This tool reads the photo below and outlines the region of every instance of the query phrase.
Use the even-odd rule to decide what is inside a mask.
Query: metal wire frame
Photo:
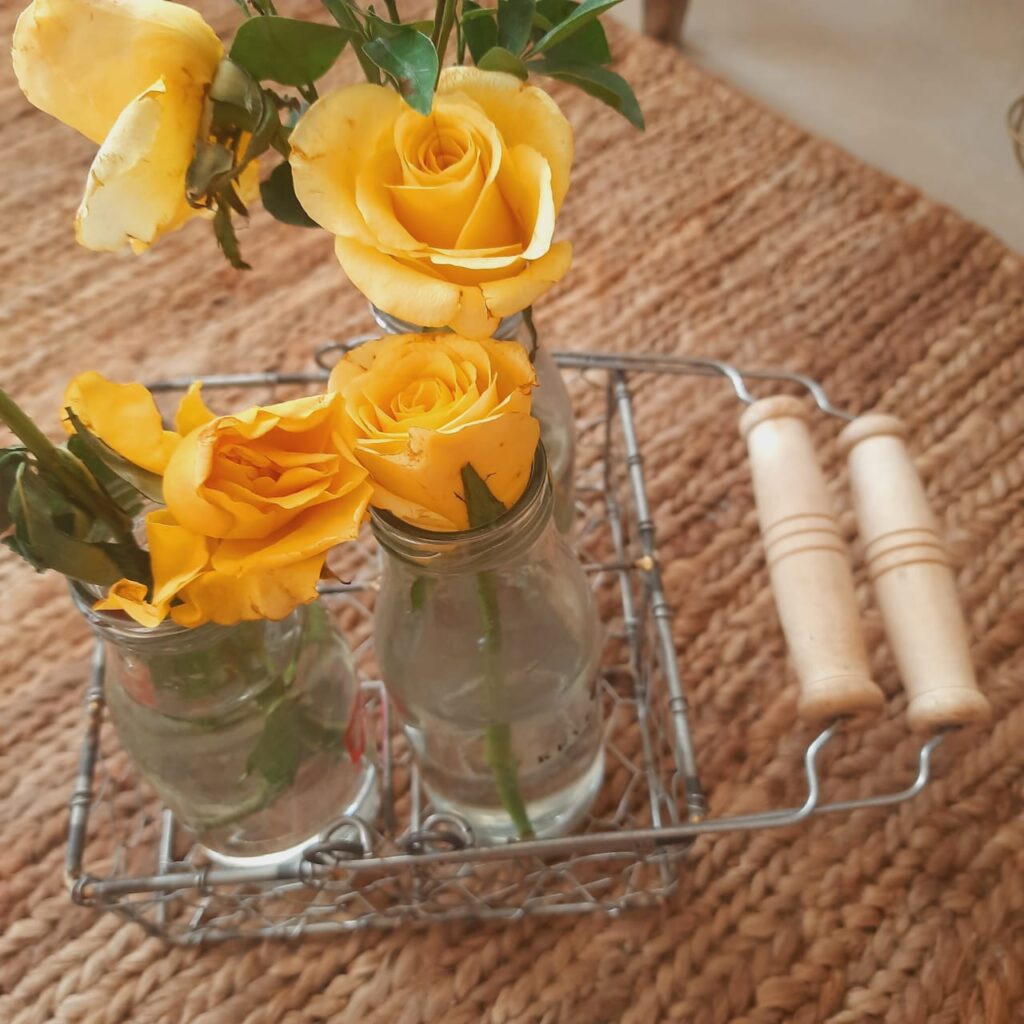
[[[640,737],[640,765],[634,765],[610,825],[597,821],[581,834],[488,847],[473,845],[471,830],[453,814],[434,814],[424,803],[415,762],[393,751],[386,697],[379,683],[366,682],[381,728],[381,832],[370,823],[346,818],[295,864],[272,868],[223,868],[198,865],[191,852],[175,860],[179,832],[169,811],[160,813],[158,835],[151,820],[139,825],[155,846],[153,874],[121,870],[119,850],[103,875],[91,873],[84,864],[97,781],[104,707],[102,649],[97,647],[86,697],[86,732],[70,803],[66,874],[75,901],[114,910],[173,942],[190,943],[240,937],[279,937],[456,918],[509,919],[529,914],[613,913],[665,897],[677,882],[679,861],[696,836],[792,825],[815,815],[891,805],[914,797],[929,781],[932,757],[943,737],[933,736],[920,748],[914,782],[899,790],[841,802],[822,802],[819,758],[842,724],[833,722],[810,742],[802,759],[806,798],[794,807],[708,819],[671,628],[672,611],[664,592],[630,385],[631,376],[646,373],[723,378],[743,404],[755,401],[747,382],[788,382],[805,388],[822,412],[848,421],[851,415],[833,405],[817,380],[784,370],[745,370],[721,361],[683,356],[556,353],[557,362],[605,391],[605,413],[588,428],[601,434],[598,477],[588,490],[601,501],[600,523],[606,531],[612,555],[584,565],[597,578],[615,581],[622,612],[620,638],[627,652],[620,667],[630,681],[631,694],[623,696],[605,682],[607,703],[613,714],[627,714]],[[320,369],[306,372],[209,375],[201,378],[208,389],[322,384],[333,358],[362,339],[324,345],[316,353]],[[393,782],[397,763],[409,773],[409,806],[402,829],[396,821]],[[373,579],[325,586],[325,593],[343,601],[373,596]],[[183,391],[192,378],[159,381],[150,386],[156,392]],[[284,913],[278,904],[301,896],[301,909]],[[609,725],[608,746],[624,762],[613,731]],[[644,824],[637,824],[635,807],[643,807]]]

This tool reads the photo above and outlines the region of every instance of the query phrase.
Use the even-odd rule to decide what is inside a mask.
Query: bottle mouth
[[[92,606],[106,594],[102,588],[76,580],[67,579],[73,603],[95,632],[103,636],[123,642],[135,640],[142,642],[158,639],[168,640],[186,635],[196,637],[230,628],[211,623],[192,628],[181,625],[168,618],[154,627],[142,625],[123,612],[98,610]]]
[[[401,319],[370,303],[370,309],[375,322],[381,329],[390,334],[452,333],[449,327],[432,327],[415,324]],[[508,340],[515,337],[523,320],[523,316],[521,312],[501,319],[497,327],[490,337],[496,340]]]
[[[542,443],[538,442],[530,478],[523,493],[514,506],[490,524],[462,531],[433,531],[409,524],[392,513],[381,509],[370,508],[370,522],[376,539],[388,552],[405,561],[438,571],[463,571],[471,563],[489,562],[508,557],[532,545],[551,519],[553,508],[553,497],[546,454]]]

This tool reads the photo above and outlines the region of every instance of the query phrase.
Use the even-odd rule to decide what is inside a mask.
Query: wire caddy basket
[[[577,547],[597,592],[608,634],[600,683],[605,714],[606,779],[590,819],[576,835],[491,846],[474,846],[471,830],[454,815],[434,813],[421,789],[416,767],[390,717],[383,687],[376,681],[369,634],[377,570],[371,541],[364,542],[361,566],[351,582],[324,585],[325,599],[351,640],[369,699],[370,721],[376,725],[380,810],[374,822],[343,818],[296,862],[276,868],[221,867],[204,860],[204,853],[139,781],[104,720],[103,651],[97,645],[85,703],[85,736],[70,806],[66,875],[74,901],[113,911],[178,945],[245,937],[291,938],[371,927],[469,918],[512,920],[526,915],[611,914],[661,901],[674,890],[688,847],[700,835],[791,826],[814,815],[893,805],[912,798],[926,786],[944,723],[921,740],[915,776],[867,798],[837,802],[825,800],[819,766],[823,750],[843,726],[841,712],[817,728],[802,757],[805,797],[799,805],[721,818],[707,816],[662,574],[637,425],[638,394],[658,374],[661,388],[686,378],[715,378],[747,406],[756,401],[749,388],[798,391],[828,417],[853,418],[833,406],[819,383],[798,373],[743,370],[723,362],[690,357],[562,353],[556,355],[578,407],[592,411],[578,420]],[[323,345],[317,352],[318,369],[307,372],[223,375],[202,377],[206,388],[259,389],[259,401],[291,388],[323,385],[329,367],[352,342]],[[189,380],[164,380],[152,386],[155,392],[183,391]]]

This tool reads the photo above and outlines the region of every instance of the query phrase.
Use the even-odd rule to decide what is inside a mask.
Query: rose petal
[[[175,427],[178,433],[183,436],[212,420],[215,416],[206,405],[201,396],[202,382],[197,380],[191,384],[178,406],[175,416]]]
[[[146,518],[146,531],[153,574],[153,600],[155,605],[166,605],[186,586],[191,582],[209,565],[210,543],[207,538],[186,529],[178,524],[166,509],[151,512]]]
[[[216,35],[197,12],[182,4],[156,0],[36,0],[20,14],[13,37],[12,56],[19,85],[30,102],[100,145],[124,109],[155,81],[167,77],[176,87],[188,85],[201,91],[213,78],[224,51]]]
[[[510,148],[523,143],[537,150],[550,165],[552,176],[552,191],[556,212],[560,209],[569,184],[574,148],[572,128],[554,100],[540,88],[528,85],[512,75],[465,66],[446,67],[441,73],[437,94],[442,99],[448,95],[460,93],[475,101],[495,124],[506,146]]]
[[[259,572],[278,568],[326,551],[336,545],[353,539],[357,536],[373,491],[363,471],[361,483],[340,498],[316,506],[291,519],[279,536],[257,541],[222,541],[213,554],[212,563],[215,570],[228,573]]]
[[[528,242],[521,256],[527,260],[537,260],[550,249],[554,232],[556,215],[552,191],[551,169],[546,160],[532,146],[518,145],[508,151],[499,178],[499,185],[506,200],[515,215]]]
[[[471,285],[460,288],[460,304],[457,312],[448,325],[454,332],[467,338],[484,339],[491,337],[500,323],[500,316],[495,316],[488,308],[484,295],[479,287]]]
[[[279,620],[285,618],[299,605],[309,603],[317,598],[316,588],[326,555],[320,554],[308,559],[272,570],[235,575],[213,571],[203,573],[184,589],[180,595],[183,603],[171,609],[171,617],[180,625],[191,628],[210,622],[227,625],[260,619]]]
[[[314,103],[299,121],[290,137],[291,154],[290,159],[296,196],[310,217],[333,234],[371,243],[373,239],[355,202],[356,178],[369,153],[375,152],[379,135],[389,130],[405,103],[395,90],[372,84],[363,84],[333,91]]]
[[[82,246],[97,251],[116,251],[130,246],[137,251],[153,243],[159,236],[180,226],[198,212],[189,207],[184,197],[186,172],[193,156],[204,97],[200,86],[169,85],[162,77],[126,106],[103,142],[90,170],[85,193],[76,218],[76,237]]]
[[[340,264],[356,288],[377,306],[394,316],[427,326],[448,326],[457,315],[461,299],[461,290],[455,285],[398,262],[394,257],[381,253],[372,247],[343,237],[336,237],[335,251]]]
[[[205,485],[209,476],[216,444],[216,435],[208,425],[189,434],[180,443],[166,467],[163,483],[164,500],[173,518],[187,529],[212,537],[225,536],[234,526],[235,518],[231,513],[213,504],[205,495]]]
[[[155,628],[166,618],[169,609],[167,604],[155,604],[147,601],[147,587],[143,584],[125,579],[121,579],[112,585],[104,598],[94,603],[93,608],[98,611],[119,611],[126,614],[139,624],[147,628]]]
[[[388,498],[393,495],[405,506],[418,506],[439,519],[433,529],[463,530],[469,527],[461,474],[464,465],[472,465],[488,485],[495,497],[510,508],[524,491],[532,468],[533,455],[539,438],[539,422],[528,414],[511,413],[475,423],[453,432],[412,430],[406,450],[396,455],[384,456],[357,445],[357,455],[369,471],[375,487],[373,503],[406,517]]]
[[[181,439],[177,433],[164,430],[161,416],[151,393],[141,384],[111,382],[98,373],[90,371],[78,375],[67,385],[62,408],[70,408],[87,429],[126,460],[153,473],[162,474]],[[70,434],[74,429],[62,415],[64,425]]]
[[[512,315],[532,305],[534,301],[567,273],[572,262],[572,248],[569,242],[561,241],[554,244],[546,254],[537,261],[526,263],[521,273],[514,277],[482,284],[480,289],[487,307],[493,315],[500,318]]]

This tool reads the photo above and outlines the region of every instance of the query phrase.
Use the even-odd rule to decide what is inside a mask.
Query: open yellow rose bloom
[[[330,394],[248,409],[236,415],[213,417],[193,386],[180,405],[175,424],[188,432],[164,431],[153,397],[139,384],[115,384],[91,372],[71,381],[64,402],[87,428],[121,456],[162,476],[165,506],[145,517],[153,580],[152,593],[139,581],[119,580],[97,608],[124,611],[145,626],[154,626],[170,615],[178,624],[191,627],[211,621],[226,624],[245,620],[283,618],[298,605],[313,600],[329,548],[356,537],[372,493],[365,469],[355,460],[345,440],[345,421],[340,396]]]
[[[512,507],[528,485],[539,436],[539,422],[530,415],[531,391],[537,380],[526,352],[519,343],[467,339],[451,334],[390,336],[358,346],[335,367],[328,387],[340,393],[346,411],[349,440],[357,458],[369,472],[374,491],[372,503],[415,526],[434,531],[464,530],[470,527],[461,474],[463,467],[470,464],[504,506]]]
[[[34,105],[78,131],[99,145],[75,223],[79,243],[93,250],[145,249],[164,233],[174,230],[196,213],[185,199],[185,181],[200,127],[206,91],[213,79],[224,51],[216,35],[195,10],[167,0],[35,0],[18,18],[12,45],[14,68],[22,91]]]
[[[321,98],[301,118],[290,139],[295,193],[309,215],[334,235],[337,258],[353,284],[383,311],[418,326],[447,327],[469,338],[489,338],[501,319],[524,309],[566,274],[571,262],[570,243],[553,241],[556,218],[568,188],[573,154],[573,129],[547,93],[506,74],[459,66],[443,70],[429,117],[413,111],[393,89],[368,83],[339,89]]]

